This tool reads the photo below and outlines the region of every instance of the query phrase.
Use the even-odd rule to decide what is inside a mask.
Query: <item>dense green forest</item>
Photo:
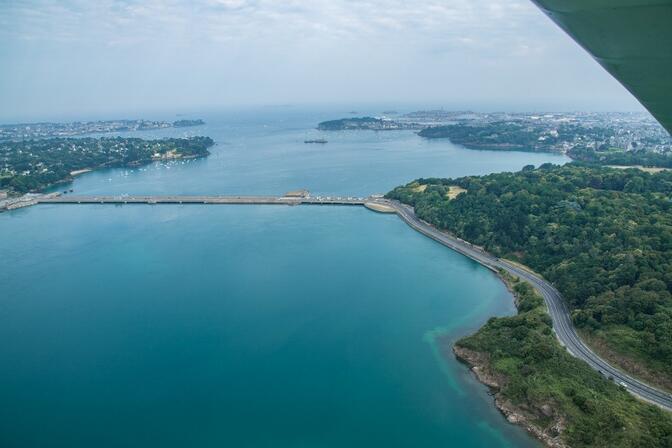
[[[553,337],[550,319],[543,306],[543,300],[529,284],[507,277],[517,298],[519,314],[513,317],[493,318],[475,334],[457,342],[455,346],[477,353],[486,372],[499,383],[498,400],[510,403],[532,423],[553,437],[558,436],[571,447],[672,447],[672,415],[635,399],[623,388],[605,379],[586,364],[568,354]]]
[[[461,123],[449,125],[430,127],[422,130],[418,135],[430,139],[448,138],[451,142],[473,149],[512,150],[551,152],[562,152],[566,146],[573,146],[578,140],[601,141],[606,140],[614,136],[614,130],[606,127],[597,127],[589,128],[571,124],[564,124],[551,128],[542,122],[534,124],[529,121],[518,121],[513,120],[488,123],[472,124]]]
[[[574,147],[567,154],[573,159],[589,163],[593,163],[603,165],[611,165],[630,166],[639,165],[647,167],[653,167],[672,168],[672,153],[657,153],[645,150],[635,151],[624,151],[620,149],[609,149],[597,151],[590,148],[582,147]]]
[[[326,130],[333,131],[340,130],[363,129],[376,129],[381,128],[384,120],[368,116],[366,117],[356,117],[325,121],[318,124],[318,130]]]
[[[117,138],[53,138],[16,142],[0,142],[0,189],[7,189],[16,193],[24,193],[41,190],[53,184],[72,180],[71,172],[84,169],[94,169],[104,167],[133,167],[149,163],[154,160],[165,158],[191,158],[209,155],[208,149],[215,143],[208,137],[174,138],[155,140],[115,137]]]
[[[620,170],[571,164],[562,167],[547,164],[535,169],[531,165],[516,173],[503,173],[454,179],[421,179],[392,191],[387,196],[414,205],[418,216],[500,256],[519,261],[531,267],[556,285],[573,310],[573,319],[578,328],[619,356],[621,365],[634,360],[634,367],[645,366],[659,383],[670,387],[672,374],[672,171],[651,174],[634,169]],[[452,200],[447,196],[451,185],[468,190]],[[633,366],[624,366],[632,371]]]

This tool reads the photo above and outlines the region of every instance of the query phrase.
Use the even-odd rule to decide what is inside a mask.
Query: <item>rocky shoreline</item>
[[[562,417],[555,415],[551,406],[547,404],[543,405],[538,409],[524,409],[515,405],[502,396],[500,392],[501,387],[506,381],[505,377],[492,373],[489,368],[488,355],[454,345],[452,350],[457,359],[468,366],[480,382],[492,389],[496,406],[509,422],[523,427],[532,435],[542,442],[548,448],[570,448],[561,439],[561,435],[565,427]],[[553,420],[546,430],[533,423],[532,419],[536,417]]]

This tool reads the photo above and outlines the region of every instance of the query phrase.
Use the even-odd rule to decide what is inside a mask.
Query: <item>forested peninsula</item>
[[[420,111],[393,118],[355,117],[323,122],[318,125],[319,130],[333,131],[346,130],[418,130],[418,135],[429,140],[445,139],[469,149],[482,150],[543,152],[565,154],[575,160],[599,165],[634,166],[645,168],[672,168],[672,138],[659,124],[650,121],[648,117],[635,114],[617,113],[553,113],[547,114],[450,112],[444,111]]]
[[[11,141],[0,143],[0,189],[8,190],[9,194],[21,194],[41,191],[54,184],[71,181],[78,172],[111,167],[135,167],[147,164],[157,160],[182,159],[202,157],[209,155],[208,148],[214,145],[214,141],[208,137],[170,138],[155,140],[146,140],[138,138],[115,138],[52,138],[23,141]]]
[[[651,174],[634,169],[620,170],[575,164],[559,166],[547,164],[535,169],[531,165],[516,173],[503,173],[454,179],[420,179],[390,192],[388,197],[414,206],[418,216],[436,226],[484,248],[495,255],[525,264],[541,274],[558,288],[570,306],[574,323],[587,341],[602,355],[625,370],[663,388],[672,389],[672,176],[670,172]],[[551,335],[547,315],[536,311],[542,302],[528,298],[521,299],[520,315],[512,318],[493,319],[475,335],[457,343],[457,347],[473,351],[471,365],[480,363],[503,382],[501,391],[518,409],[530,410],[540,424],[550,431],[551,421],[563,422],[566,440],[573,446],[592,446],[600,440],[613,441],[602,446],[672,446],[672,425],[669,414],[634,408],[641,403],[619,399],[598,375],[578,367],[581,363],[569,357]],[[540,402],[549,404],[560,414],[546,417],[539,410]],[[629,428],[631,435],[618,428]]]

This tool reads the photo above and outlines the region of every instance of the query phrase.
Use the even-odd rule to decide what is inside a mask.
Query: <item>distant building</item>
[[[6,199],[8,197],[8,193],[6,191],[0,190],[0,200]]]
[[[284,197],[299,198],[308,198],[310,195],[309,191],[304,189],[299,190],[291,191],[285,193]]]

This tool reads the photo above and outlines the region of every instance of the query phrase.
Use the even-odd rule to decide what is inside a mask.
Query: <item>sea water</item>
[[[439,334],[451,341],[474,331],[491,316],[515,313],[511,296],[491,271],[413,231],[395,216],[378,214],[359,207],[328,206],[104,205],[41,205],[0,215],[0,446],[7,447],[450,447],[525,447],[538,445],[520,428],[508,424],[494,406],[485,388],[435,340]],[[217,142],[207,159],[152,164],[138,169],[106,169],[79,177],[70,187],[78,194],[278,194],[302,187],[323,195],[365,195],[385,191],[418,177],[451,177],[519,169],[526,164],[566,163],[564,156],[535,153],[472,151],[441,141],[425,141],[411,131],[325,133],[314,129],[318,121],[345,116],[344,111],[286,108],[219,112],[205,115],[205,127],[122,134],[144,137],[209,135]],[[304,139],[329,139],[326,145],[303,144]]]

